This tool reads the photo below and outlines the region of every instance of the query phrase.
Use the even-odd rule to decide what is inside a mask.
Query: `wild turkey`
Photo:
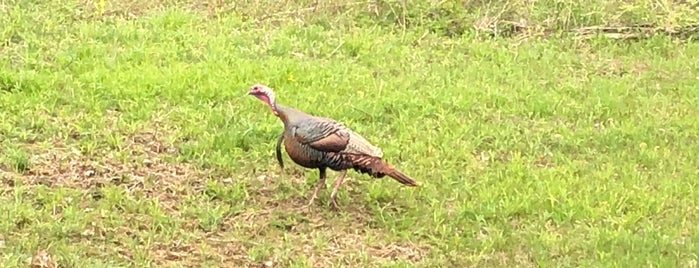
[[[373,145],[361,136],[348,128],[343,124],[329,118],[314,116],[293,108],[276,103],[275,95],[272,89],[264,85],[256,84],[249,89],[248,94],[256,97],[268,105],[272,111],[284,123],[284,130],[277,140],[275,151],[278,163],[283,169],[283,164],[280,147],[282,142],[289,157],[296,163],[302,167],[319,170],[319,177],[308,205],[312,204],[316,197],[320,188],[325,186],[326,170],[330,169],[340,172],[330,195],[331,207],[337,211],[338,207],[336,198],[337,192],[343,182],[347,169],[353,169],[361,173],[368,174],[376,178],[381,178],[387,175],[406,186],[419,186],[419,183],[383,160],[383,153],[381,149]]]

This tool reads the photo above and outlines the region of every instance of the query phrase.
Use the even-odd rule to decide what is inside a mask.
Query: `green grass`
[[[17,0],[0,4],[0,89],[0,267],[25,267],[42,261],[64,267],[166,266],[383,267],[535,267],[696,267],[699,249],[698,173],[699,131],[699,45],[691,40],[678,40],[658,35],[642,40],[578,39],[562,31],[599,24],[650,22],[665,26],[683,25],[699,19],[692,6],[664,1],[608,2],[515,1],[511,2],[452,1],[411,3],[331,1],[313,11],[311,1],[246,3],[158,2],[55,1],[44,3]],[[311,210],[304,209],[318,172],[300,169],[285,155],[286,169],[281,171],[274,158],[274,144],[282,124],[257,99],[244,95],[251,84],[260,82],[275,87],[279,103],[342,121],[383,149],[387,160],[424,184],[420,188],[406,188],[389,179],[376,180],[351,171],[338,197],[342,210],[337,214],[328,208],[328,189]],[[491,36],[498,25],[524,20],[531,31]],[[535,35],[544,28],[561,34],[545,37]],[[472,27],[483,20],[494,21],[493,27]]]

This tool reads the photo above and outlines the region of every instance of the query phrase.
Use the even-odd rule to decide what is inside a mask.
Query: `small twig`
[[[350,105],[350,107],[367,115],[372,118],[374,118],[374,116],[370,113],[362,109],[356,107],[352,105]]]
[[[333,51],[331,51],[326,58],[330,58],[336,53],[337,53],[340,49],[345,43],[344,39]]]
[[[215,238],[207,237],[207,240],[217,243],[225,244],[238,243],[248,245],[258,246],[261,244],[251,241],[244,241],[237,239],[219,239]]]
[[[412,42],[414,44],[418,44],[431,32],[428,30],[426,31],[417,39]]]
[[[627,26],[620,26],[616,27],[612,26],[591,26],[572,29],[569,32],[577,34],[579,39],[585,39],[590,38],[595,35],[601,35],[613,39],[638,39],[651,36],[655,34],[664,34],[670,36],[677,36],[695,33],[699,33],[699,24],[693,24],[677,27],[667,28],[669,27],[660,27],[650,24],[639,24],[641,25]]]

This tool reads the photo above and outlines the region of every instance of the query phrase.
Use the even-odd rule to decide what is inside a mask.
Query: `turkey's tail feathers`
[[[376,157],[364,155],[353,155],[352,160],[352,168],[361,173],[365,173],[370,175],[376,178],[381,178],[387,175],[402,184],[409,186],[418,186],[421,184],[410,177],[386,162],[383,159]]]

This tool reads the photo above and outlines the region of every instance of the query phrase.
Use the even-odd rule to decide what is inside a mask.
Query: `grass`
[[[238,3],[178,1],[113,2],[64,0],[43,2],[12,0],[0,4],[0,79],[0,267],[226,266],[305,267],[349,266],[446,267],[606,267],[611,266],[696,267],[699,256],[697,171],[699,96],[697,89],[699,44],[658,34],[641,40],[612,40],[603,36],[580,39],[567,32],[577,27],[650,22],[665,28],[696,22],[699,17],[690,4],[661,1],[540,1],[348,2],[337,0],[313,8],[311,1]],[[343,211],[335,213],[328,209],[328,190],[310,211],[304,208],[318,172],[300,169],[285,155],[286,169],[278,168],[272,147],[283,126],[258,100],[244,95],[251,84],[259,82],[275,87],[279,102],[344,122],[384,150],[387,160],[423,183],[421,188],[406,188],[389,179],[375,180],[351,171],[338,197]]]

